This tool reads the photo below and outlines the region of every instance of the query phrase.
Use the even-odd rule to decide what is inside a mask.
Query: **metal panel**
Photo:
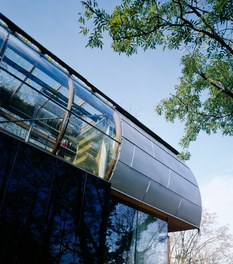
[[[186,178],[194,184],[197,185],[197,183],[193,175],[190,170],[184,163],[180,161],[175,157],[168,152],[163,149],[156,144],[154,144],[154,157],[163,163],[174,171]]]
[[[128,165],[129,166],[131,166],[132,161],[133,157],[134,149],[135,149],[135,145],[134,145],[130,142],[127,140],[123,138],[122,141],[121,145],[120,154],[119,160]]]
[[[176,173],[172,171],[171,174],[169,188],[170,189],[176,193],[181,195],[186,199],[193,202],[196,200],[196,191],[197,187],[187,180]]]
[[[154,157],[159,160],[163,163],[165,164],[167,163],[167,159],[166,158],[168,154],[165,152],[163,148],[162,148],[158,145],[154,143],[153,144],[153,150],[154,148],[153,155]]]
[[[128,123],[124,118],[121,119],[122,125],[122,144],[119,158],[112,176],[111,182],[113,188],[130,197],[136,199],[137,203],[141,201],[142,209],[145,204],[167,215],[172,226],[171,230],[182,230],[182,226],[187,224],[186,228],[199,227],[201,216],[201,199],[199,189],[195,177],[187,166],[176,158],[176,155],[155,139],[143,132],[138,130],[136,124]],[[173,222],[169,217],[175,218],[177,222]]]
[[[141,133],[133,127],[127,123],[123,121],[123,135],[126,139],[130,141],[137,146],[142,149],[146,152],[151,155],[153,155],[153,151],[152,142],[146,137]]]
[[[168,189],[155,182],[151,182],[150,186],[143,201],[148,204],[165,212],[169,214],[174,215],[176,214],[182,198],[178,195],[172,192]]]
[[[201,207],[202,207],[202,204],[200,191],[198,187],[196,189],[196,194],[195,198],[194,203]]]
[[[134,169],[147,176],[151,179],[165,186],[169,185],[168,184],[169,176],[169,169],[161,163],[138,148],[136,146],[134,158],[132,166],[133,168]]]
[[[134,139],[135,129],[130,125],[129,124],[127,121],[126,123],[124,119],[120,120],[122,121],[122,136],[133,142],[134,142]]]
[[[121,121],[123,121],[131,125],[133,125],[133,122],[131,120],[121,113],[119,113]]]
[[[134,127],[128,123],[124,121],[123,122],[123,135],[127,140],[131,142],[136,146],[140,148],[150,155],[154,156],[155,158],[165,165],[184,177],[187,177],[188,180],[193,182],[196,186],[197,185],[196,181],[192,174],[190,174],[190,170],[180,161],[168,150],[166,152],[165,147],[159,146],[161,145],[158,141],[156,144],[154,143],[135,128],[135,124]],[[126,163],[130,165],[129,161]],[[155,138],[154,141],[156,141]],[[131,148],[132,150],[132,145]]]
[[[176,216],[181,219],[189,223],[193,223],[196,227],[199,227],[200,225],[201,217],[201,207],[186,200],[182,200],[182,202]]]
[[[119,161],[113,175],[110,181],[112,185],[112,187],[119,191],[124,193],[137,199],[142,200],[145,195],[148,185],[150,180],[146,177],[138,172],[135,171],[131,168],[125,164]]]
[[[188,180],[198,187],[198,185],[195,177],[191,170],[186,166],[183,166],[181,169],[182,172],[181,173],[183,176],[184,174],[187,180]]]

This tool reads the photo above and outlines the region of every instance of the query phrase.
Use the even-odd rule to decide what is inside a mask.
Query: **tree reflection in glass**
[[[108,223],[106,242],[106,254],[105,263],[110,264],[117,263],[134,264],[152,264],[156,263],[161,264],[168,264],[167,239],[167,223],[155,217],[132,208],[120,203],[113,202],[112,205]]]
[[[149,264],[156,263],[167,264],[167,223],[155,217],[137,210],[110,198],[110,183],[103,180],[73,166],[58,158],[1,133],[0,138],[1,155],[0,168],[0,263],[14,263],[35,264],[43,263],[104,264],[122,263],[132,264],[137,263]]]
[[[6,135],[0,134],[0,143],[2,154],[2,158],[0,164],[0,196],[1,200],[0,221],[0,263],[22,263],[26,264],[53,263],[102,264],[105,241],[106,220],[107,206],[109,199],[110,184],[70,165],[63,161],[58,159],[24,143],[22,143]]]

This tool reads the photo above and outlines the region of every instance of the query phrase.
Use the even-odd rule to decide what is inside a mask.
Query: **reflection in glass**
[[[135,215],[134,224],[133,237],[131,247],[131,263],[146,264],[152,264],[156,263],[163,264],[167,264],[167,258],[168,254],[167,249],[167,223],[153,216],[144,213],[139,211],[137,211]]]
[[[155,217],[132,208],[120,203],[112,202],[110,215],[108,220],[108,224],[106,240],[106,250],[105,263],[109,264],[116,263],[139,264],[152,264],[156,263],[161,264],[168,264],[167,231],[167,223]]]
[[[93,93],[81,85],[79,79],[73,76],[69,76],[66,70],[60,66],[54,61],[43,55],[33,46],[28,42],[16,35],[10,34],[9,39],[5,38],[7,29],[0,25],[0,42],[4,42],[1,52],[2,56],[0,63],[0,95],[3,102],[0,107],[0,128],[18,136],[50,152],[63,158],[67,161],[89,172],[102,178],[108,179],[116,159],[119,141],[119,130],[118,117],[114,110],[101,100]]]
[[[132,264],[137,263],[150,264],[154,263],[167,264],[167,223],[155,217],[137,210],[114,200],[110,196],[110,184],[79,169],[55,157],[1,133],[0,134],[1,160],[0,165],[0,263],[14,263],[14,258],[20,263],[55,263],[100,264],[125,263]]]
[[[89,89],[85,88],[77,77],[69,75],[67,71],[52,60],[42,54],[36,48],[16,34],[11,34],[6,38],[8,29],[0,24],[0,42],[5,44],[1,45],[0,78],[0,129],[21,138],[25,141],[52,153],[57,156],[49,155],[25,143],[20,142],[0,132],[1,157],[0,166],[0,263],[75,263],[84,264],[141,263],[145,264],[156,263],[167,264],[167,223],[149,215],[110,199],[110,184],[89,174],[93,174],[107,180],[111,174],[117,157],[120,138],[120,128],[118,115],[112,108],[98,97]]]
[[[106,248],[105,252],[106,254],[105,259],[105,263],[109,264],[116,263],[129,263],[130,257],[130,249],[132,238],[133,222],[135,213],[135,209],[124,205],[120,203],[116,203],[112,201],[110,215],[108,221],[106,241]]]
[[[55,157],[42,152],[37,149],[22,143],[10,137],[0,133],[0,145],[2,153],[2,158],[0,164],[0,263],[22,263],[26,264],[37,263],[52,263],[101,264],[103,263],[107,215],[110,190],[110,184],[86,173],[60,160]]]

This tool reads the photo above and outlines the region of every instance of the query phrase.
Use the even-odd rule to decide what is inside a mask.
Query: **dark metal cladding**
[[[116,166],[110,181],[114,189],[132,198],[137,200],[137,204],[143,208],[148,206],[153,208],[155,213],[164,212],[166,217],[171,223],[169,227],[172,231],[191,228],[200,228],[201,213],[202,209],[200,191],[194,176],[191,171],[184,163],[177,159],[176,155],[166,147],[140,128],[130,120],[121,115],[122,133],[120,153]]]

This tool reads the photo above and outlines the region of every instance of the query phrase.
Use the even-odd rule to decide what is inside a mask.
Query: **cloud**
[[[218,217],[217,222],[222,225],[228,225],[230,229],[230,231],[233,235],[233,180],[233,176],[227,175],[223,175],[221,176],[217,176],[213,178],[207,183],[203,186],[202,187],[200,186],[202,198],[203,208],[207,208],[206,209],[211,211],[216,212]]]

